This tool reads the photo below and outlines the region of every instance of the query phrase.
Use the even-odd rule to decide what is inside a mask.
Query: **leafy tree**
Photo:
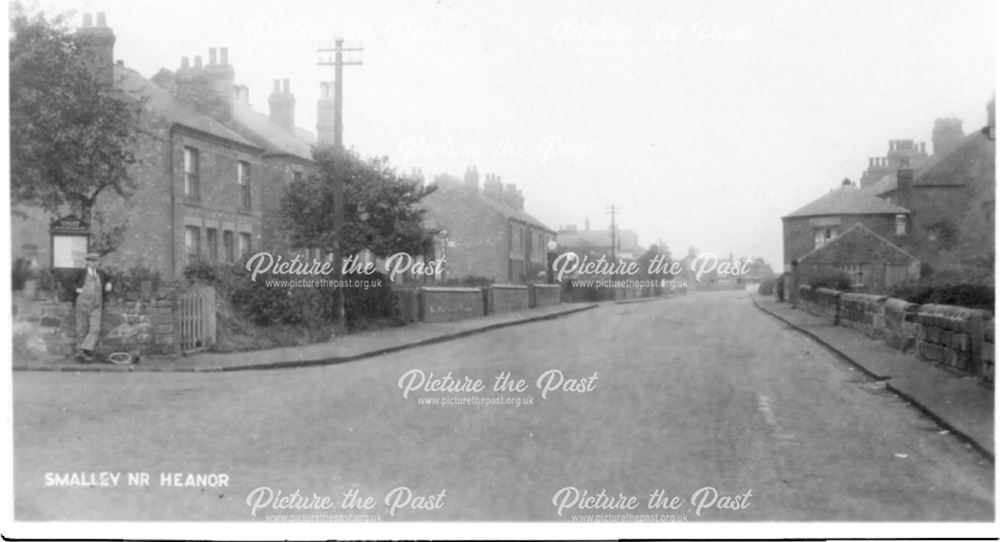
[[[281,202],[281,214],[283,226],[294,246],[323,248],[331,251],[340,246],[344,255],[356,254],[365,248],[382,257],[398,252],[420,255],[429,253],[433,245],[433,231],[424,227],[424,211],[417,204],[434,189],[425,188],[418,181],[398,174],[385,157],[362,160],[356,154],[326,146],[315,149],[314,158],[319,166],[319,175],[292,182],[285,190]],[[340,240],[336,239],[335,219],[336,188],[335,183],[338,179],[343,183],[344,221]]]
[[[29,16],[16,4],[11,11],[10,65],[11,202],[38,206],[56,215],[68,206],[88,223],[98,196],[107,191],[126,197],[136,188],[136,181],[131,174],[131,167],[136,161],[133,149],[140,131],[139,123],[144,99],[105,86],[92,73],[85,63],[86,53],[68,29],[62,17],[48,20],[43,15]]]

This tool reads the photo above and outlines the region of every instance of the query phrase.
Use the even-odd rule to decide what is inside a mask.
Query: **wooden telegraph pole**
[[[334,176],[334,222],[336,245],[334,252],[334,264],[335,276],[338,281],[338,286],[335,298],[338,331],[342,333],[346,332],[346,318],[343,287],[341,288],[343,276],[343,261],[341,232],[344,220],[343,172],[346,171],[346,162],[347,158],[343,143],[343,65],[362,65],[362,61],[344,61],[343,56],[344,51],[361,52],[363,48],[344,48],[342,38],[335,38],[335,48],[322,48],[317,50],[320,54],[319,66],[335,66],[334,110],[334,138],[335,158],[344,169]],[[333,58],[329,56],[332,52]]]

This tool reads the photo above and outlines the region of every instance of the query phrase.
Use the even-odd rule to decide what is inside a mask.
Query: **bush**
[[[318,328],[337,322],[336,305],[337,287],[283,287],[267,286],[267,280],[296,280],[300,277],[265,273],[258,275],[255,282],[251,280],[251,273],[240,265],[212,265],[201,261],[190,264],[183,273],[188,280],[205,283],[216,287],[218,294],[228,299],[236,312],[254,324],[260,326],[292,325]],[[367,274],[349,274],[344,276],[343,280],[368,282],[370,288],[352,287],[344,289],[344,305],[347,327],[351,329],[366,328],[372,321],[391,319],[396,316],[396,297],[386,276],[379,273]],[[331,275],[323,277],[301,277],[306,280],[324,279],[333,281],[335,277]]]
[[[777,279],[773,277],[764,279],[759,285],[758,288],[758,294],[767,296],[775,294],[774,293]]]
[[[151,292],[155,292],[160,285],[162,280],[160,272],[142,264],[138,264],[130,268],[124,270],[113,267],[108,267],[104,269],[113,288],[113,294],[128,300],[139,299],[142,295],[142,284],[147,281]]]
[[[977,309],[982,309],[994,312],[995,293],[993,284],[982,282],[968,282],[943,276],[905,282],[897,285],[890,290],[889,296],[920,304],[934,304],[953,305]]]
[[[834,271],[823,271],[803,277],[802,284],[806,284],[810,285],[812,289],[823,288],[827,288],[845,292],[850,292],[852,288],[852,282],[848,274],[842,271]]]
[[[219,275],[219,271],[216,266],[202,260],[197,260],[185,267],[183,274],[186,279],[193,282],[204,282],[210,284],[218,283]]]

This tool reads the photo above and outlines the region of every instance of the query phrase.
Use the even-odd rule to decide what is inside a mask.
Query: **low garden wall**
[[[841,325],[860,331],[871,338],[882,339],[885,334],[885,302],[888,297],[869,294],[855,293],[842,293],[839,298],[840,303],[838,312]]]
[[[483,291],[479,288],[453,287],[420,287],[419,292],[419,317],[422,322],[444,322],[484,316],[485,312]]]
[[[811,314],[829,319],[832,323],[837,324],[839,319],[839,313],[840,299],[841,292],[825,288],[812,289],[810,286],[804,285],[799,287],[798,303],[801,307]]]
[[[177,288],[166,287],[157,290],[144,300],[110,297],[104,307],[100,340],[97,349],[98,353],[125,352],[142,355],[175,355],[180,353],[179,338],[176,311]],[[59,301],[50,297],[15,291],[13,302],[13,339],[15,355],[28,359],[40,360],[72,356],[77,351],[74,305],[71,301]]]
[[[489,314],[497,313],[523,311],[531,307],[531,294],[528,286],[522,285],[508,285],[494,284],[489,287]]]
[[[906,353],[914,353],[917,358],[982,378],[992,384],[994,376],[994,322],[992,314],[983,310],[955,306],[929,304],[919,305],[898,299],[868,294],[846,293],[824,288],[814,289],[807,285],[799,287],[799,307],[814,315],[820,316],[834,324],[855,329],[872,338],[881,340],[893,348]]]
[[[531,307],[539,307],[557,305],[561,303],[561,295],[562,287],[557,284],[531,284]]]

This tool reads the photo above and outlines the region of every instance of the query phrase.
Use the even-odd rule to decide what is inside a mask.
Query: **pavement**
[[[136,364],[118,365],[107,362],[80,363],[71,358],[39,360],[13,360],[13,370],[18,371],[106,372],[213,372],[293,368],[336,364],[390,353],[405,349],[424,346],[501,328],[560,317],[597,307],[591,303],[568,303],[559,305],[491,315],[485,317],[438,323],[415,323],[410,325],[347,335],[324,343],[253,351],[225,353],[202,352],[176,357],[144,357]]]
[[[400,350],[361,362],[269,371],[84,373],[21,371],[13,374],[14,514],[18,521],[343,521],[345,494],[372,504],[357,513],[378,514],[383,521],[834,521],[994,521],[994,462],[868,374],[790,326],[756,309],[748,292],[697,292],[649,303],[605,303],[575,314]],[[337,504],[327,511],[280,506],[291,495],[330,497]],[[637,507],[604,509],[592,505],[599,494],[635,497]],[[390,508],[387,496],[413,495],[408,507]],[[187,474],[209,473],[205,481],[188,484]],[[227,484],[212,484],[211,473],[227,476]],[[101,472],[122,477],[103,486]]]
[[[812,338],[841,357],[854,364],[873,377],[885,383],[886,387],[904,397],[941,425],[963,437],[985,454],[994,460],[994,388],[976,376],[966,376],[920,360],[914,354],[905,354],[855,330],[830,324],[827,320],[810,314],[803,310],[793,309],[788,302],[777,302],[775,297],[752,295],[753,302],[760,309]]]

